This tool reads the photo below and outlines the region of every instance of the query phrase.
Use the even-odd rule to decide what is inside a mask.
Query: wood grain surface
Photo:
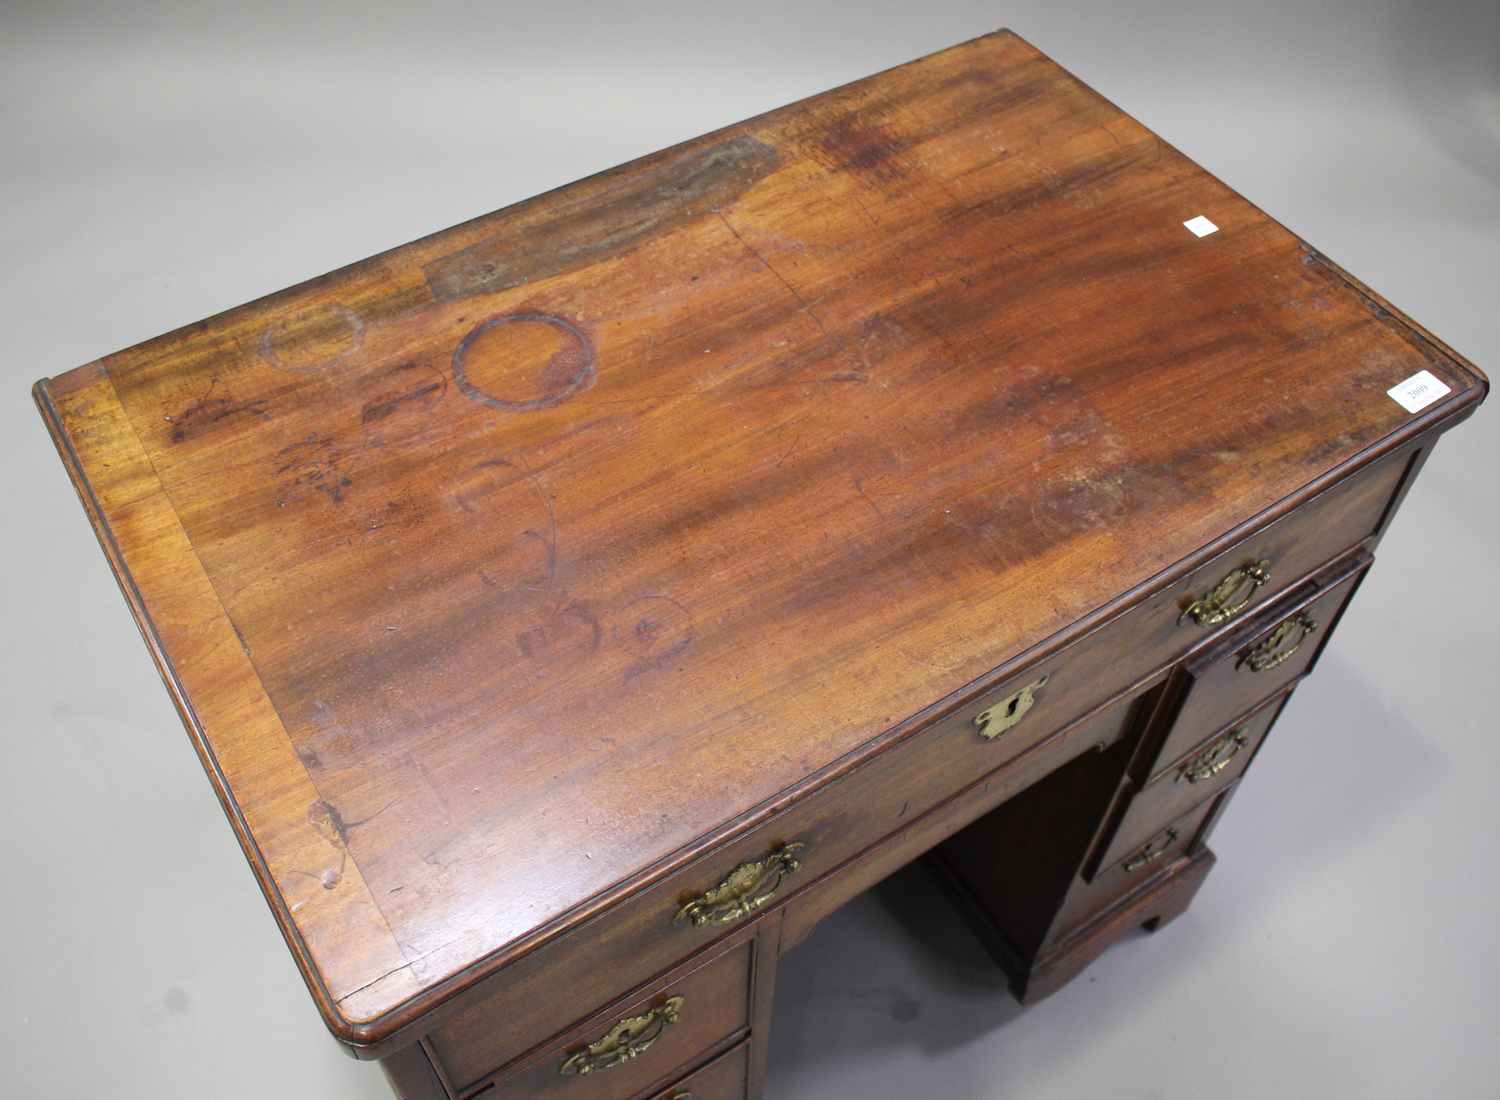
[[[329,1026],[345,1039],[372,1044],[404,1022],[413,998],[470,983],[744,829],[767,800],[815,786],[878,748],[883,733],[1118,601],[1268,508],[1483,398],[1482,376],[1348,281],[1299,240],[1016,37],[1001,32],[716,133],[382,255],[39,384],[37,396]],[[1385,390],[1426,368],[1453,392],[1414,416]],[[1200,239],[1182,225],[1200,214],[1220,228]]]

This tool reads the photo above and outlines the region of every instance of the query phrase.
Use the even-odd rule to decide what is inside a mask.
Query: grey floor
[[[469,2],[27,3],[0,3],[0,561],[0,676],[5,677],[0,814],[0,1096],[11,1098],[370,1098],[388,1095],[376,1069],[344,1058],[324,1032],[179,725],[26,393],[32,381],[582,175],[1004,25],[1011,26],[1486,368],[1500,371],[1500,5],[1453,0],[950,2],[523,4]],[[783,960],[768,1093],[772,1100],[1071,1098],[1460,1098],[1500,1096],[1500,982],[1496,691],[1500,602],[1500,408],[1485,407],[1436,451],[1312,682],[1296,697],[1215,839],[1221,863],[1188,914],[1158,935],[1133,935],[1055,998],[1023,1012],[913,870],[849,905]]]

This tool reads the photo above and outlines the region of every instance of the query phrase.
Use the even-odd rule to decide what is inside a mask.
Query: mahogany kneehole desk
[[[141,627],[328,1027],[358,1057],[380,1059],[401,1097],[752,1100],[760,1094],[777,957],[841,903],[924,852],[1025,1001],[1057,989],[1128,928],[1167,922],[1188,904],[1214,860],[1204,843],[1285,701],[1316,660],[1437,435],[1474,411],[1488,387],[1480,373],[1349,276],[1016,37],[1001,32],[732,127],[376,257],[37,385],[37,398]]]

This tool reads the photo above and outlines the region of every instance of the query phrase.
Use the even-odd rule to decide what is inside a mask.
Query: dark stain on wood
[[[361,410],[361,422],[366,426],[384,420],[397,412],[414,406],[423,409],[430,409],[441,397],[446,387],[446,379],[439,374],[426,380],[420,381],[412,388],[395,388],[379,395],[364,404]],[[404,364],[388,373],[396,375],[423,369],[421,364]]]
[[[517,650],[527,659],[556,663],[567,653],[580,653],[591,654],[599,649],[603,639],[603,628],[597,615],[585,604],[575,601],[562,608],[547,622],[539,624],[516,637]]]
[[[871,122],[852,121],[823,138],[821,144],[836,168],[871,177],[881,183],[894,183],[909,174],[901,162],[905,147],[892,135]]]
[[[286,486],[289,490],[299,486],[305,486],[325,494],[333,503],[341,503],[344,498],[343,490],[351,485],[351,479],[344,474],[343,450],[331,435],[314,435],[297,443],[291,444],[277,453],[276,458],[281,463],[274,471],[275,476],[292,475]]]
[[[546,220],[527,220],[528,207],[520,207],[495,235],[423,267],[433,297],[450,301],[497,291],[573,271],[612,257],[733,202],[759,180],[778,169],[783,159],[775,150],[751,136],[742,136],[670,157],[647,171],[619,175],[589,192],[584,201],[567,205]]]
[[[657,595],[639,598],[625,607],[623,613],[623,630],[616,628],[638,656],[624,672],[624,680],[629,681],[646,672],[660,668],[687,650],[692,644],[695,632],[692,615],[682,603],[670,597]]]
[[[232,394],[226,391],[216,397],[214,392],[219,380],[214,379],[206,393],[176,416],[167,418],[175,425],[170,437],[173,444],[180,444],[212,431],[222,423],[250,416],[263,418],[269,414],[261,404],[252,403],[245,405],[238,404]]]

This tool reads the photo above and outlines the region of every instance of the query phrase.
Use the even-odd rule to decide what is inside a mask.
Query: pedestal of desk
[[[1158,927],[1184,911],[1215,861],[1205,842],[1279,714],[1330,632],[1372,560],[1367,552],[1357,551],[1333,563],[1174,668],[1162,686],[1143,698],[1137,730],[1099,752],[1085,753],[949,838],[928,857],[940,883],[1008,977],[1022,1003],[1034,1003],[1060,988],[1113,942],[1136,926]]]

